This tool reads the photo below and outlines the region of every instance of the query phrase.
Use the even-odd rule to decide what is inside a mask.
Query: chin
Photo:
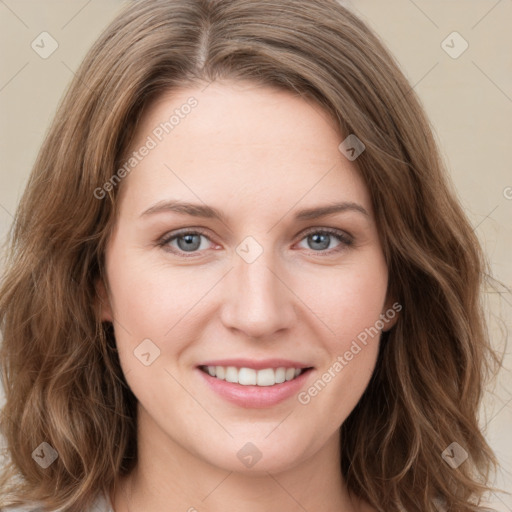
[[[279,436],[274,437],[271,433],[266,439],[260,439],[244,436],[243,440],[239,438],[231,439],[229,443],[222,446],[217,446],[214,454],[209,449],[203,452],[202,458],[210,464],[224,470],[257,476],[265,476],[269,473],[279,473],[293,468],[310,455],[307,451],[312,448],[310,443],[304,447],[303,452],[296,439],[288,437],[287,442]]]

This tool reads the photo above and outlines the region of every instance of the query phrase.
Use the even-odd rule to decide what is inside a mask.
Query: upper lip
[[[298,368],[300,369],[311,368],[311,365],[305,364],[287,359],[275,359],[277,358],[260,360],[241,358],[237,358],[235,359],[231,359],[211,360],[203,362],[197,366],[221,366],[226,367],[230,366],[240,368],[249,368],[257,370],[272,368],[276,369],[281,367],[288,368]]]

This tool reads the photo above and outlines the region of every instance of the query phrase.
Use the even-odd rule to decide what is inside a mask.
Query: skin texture
[[[159,98],[146,112],[138,128],[132,152],[144,145],[154,129],[192,96],[199,104],[145,156],[122,182],[119,216],[106,253],[107,288],[98,283],[104,304],[103,320],[113,321],[120,359],[127,382],[139,401],[139,463],[112,496],[116,511],[206,510],[225,511],[374,510],[348,494],[339,469],[339,427],[356,405],[371,378],[378,351],[377,335],[305,406],[295,396],[271,407],[259,409],[235,406],[209,389],[197,367],[202,361],[234,357],[255,359],[288,358],[314,367],[302,389],[307,389],[347,350],[358,334],[374,324],[393,302],[386,297],[388,275],[368,192],[352,163],[337,149],[343,138],[327,115],[317,105],[283,91],[240,82],[221,81],[205,87],[175,90]],[[210,205],[225,213],[225,221],[163,212],[140,215],[154,204],[171,199]],[[368,212],[347,211],[319,219],[296,221],[294,215],[297,210],[343,201],[356,202]],[[159,246],[158,239],[181,228],[203,228],[200,247],[187,252],[182,238]],[[147,367],[133,353],[143,339],[151,339],[161,354]],[[249,264],[235,250],[250,235],[264,251]],[[354,242],[349,246],[332,235],[322,247],[312,236],[324,227],[338,229],[349,235]],[[247,442],[253,442],[263,457],[248,469],[236,455]]]

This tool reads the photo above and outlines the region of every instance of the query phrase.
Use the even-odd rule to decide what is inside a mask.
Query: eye
[[[170,234],[161,239],[158,243],[158,245],[162,246],[164,249],[174,253],[194,253],[207,248],[202,243],[201,238],[208,240],[210,239],[201,231],[197,230],[198,231],[184,231],[176,233],[176,232]],[[177,247],[171,243],[176,242]]]
[[[207,235],[201,230],[185,230],[183,231],[170,233],[164,236],[157,244],[165,250],[185,257],[192,257],[202,250],[206,250],[208,245],[202,243],[202,238],[211,242]],[[353,238],[343,231],[331,228],[314,228],[306,233],[301,240],[309,240],[308,248],[317,253],[325,253],[329,254],[338,252],[353,244]],[[339,242],[334,248],[330,248],[333,238]]]
[[[343,250],[347,247],[353,245],[353,238],[343,231],[331,228],[315,228],[307,232],[302,240],[308,241],[308,248],[313,250],[313,252],[318,252],[331,254],[333,252],[338,252]],[[338,240],[339,244],[330,250],[326,251],[329,247],[333,238]]]

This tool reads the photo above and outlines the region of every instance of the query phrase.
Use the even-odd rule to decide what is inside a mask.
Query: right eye
[[[199,249],[205,250],[206,248],[201,242],[201,237],[208,240],[209,239],[204,232],[197,230],[186,230],[178,232],[172,232],[166,235],[159,241],[158,245],[164,249],[180,256],[187,257],[192,257],[185,254],[187,253],[195,253],[200,252]],[[176,246],[171,244],[176,241]]]

